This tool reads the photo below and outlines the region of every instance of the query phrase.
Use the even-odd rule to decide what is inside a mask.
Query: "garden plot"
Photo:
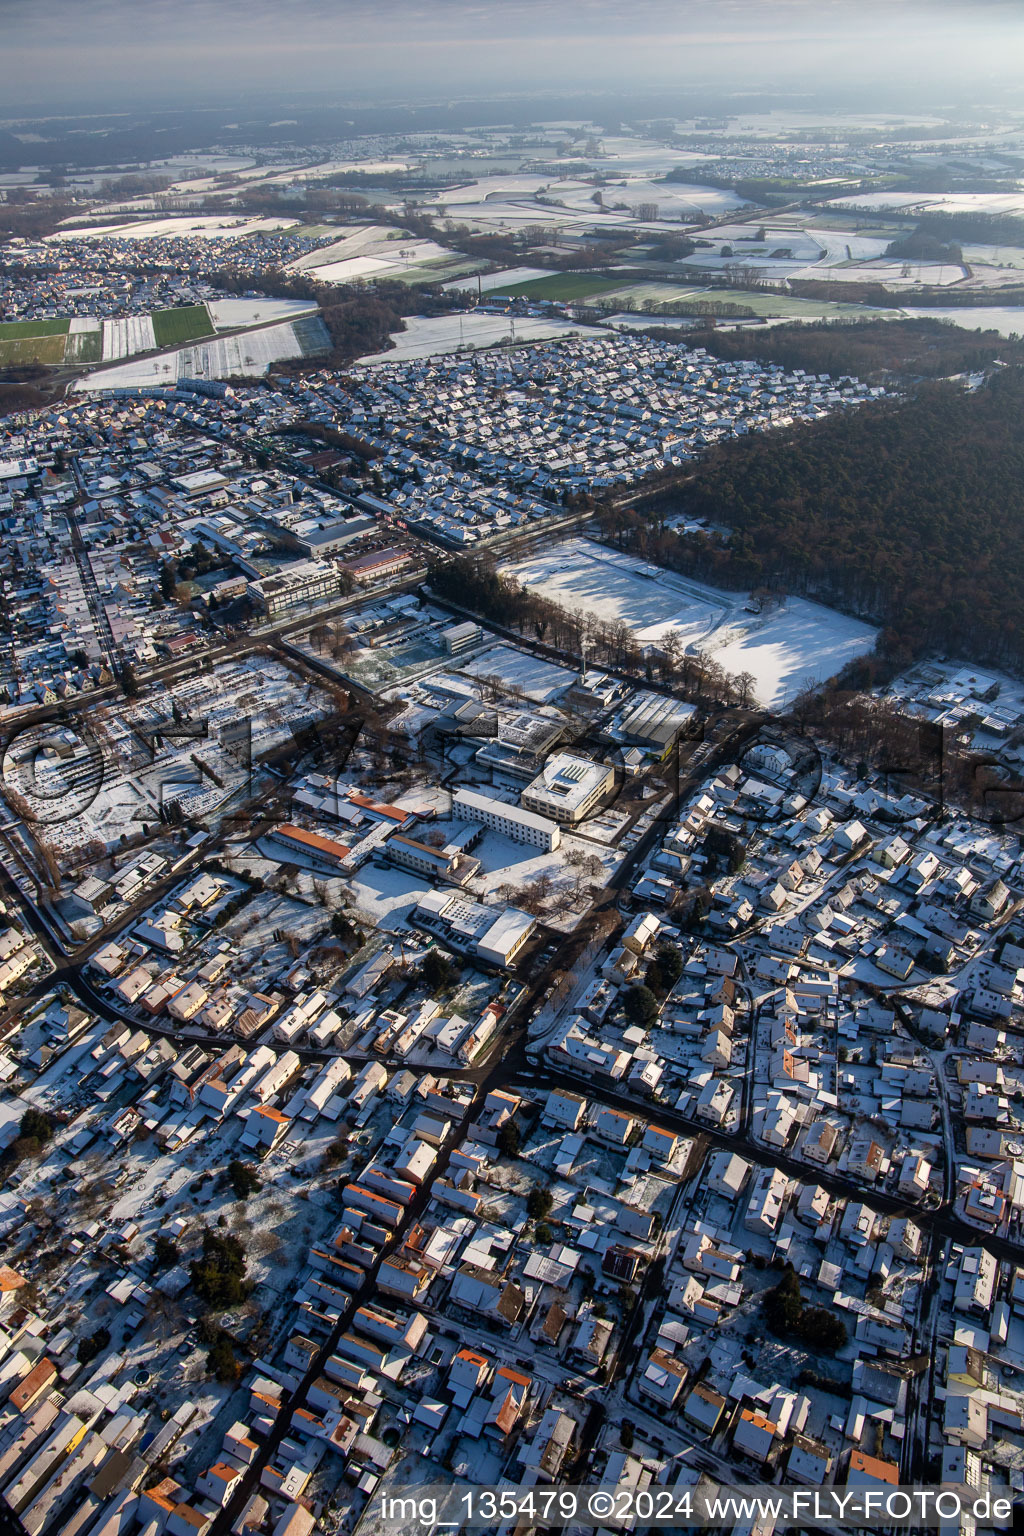
[[[604,622],[625,622],[640,643],[662,647],[675,636],[689,652],[708,651],[731,675],[751,674],[752,692],[761,703],[776,708],[786,705],[806,684],[833,676],[849,661],[871,649],[876,633],[871,627],[813,602],[793,597],[784,606],[762,614],[747,613],[745,595],[724,592],[581,539],[572,538],[532,558],[505,568],[528,588],[572,611],[585,611]]]

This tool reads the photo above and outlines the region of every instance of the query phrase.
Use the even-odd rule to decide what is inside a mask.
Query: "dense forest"
[[[966,242],[981,244],[1024,246],[1024,217],[1016,213],[948,212],[937,211],[923,215],[916,223],[914,235],[940,242]]]
[[[919,226],[912,231],[891,242],[885,251],[886,257],[902,260],[950,264],[962,264],[963,254],[960,244],[954,241],[946,242]]]
[[[22,381],[9,375],[8,370],[0,370],[0,417],[41,408],[49,403],[47,397],[31,383]]]
[[[927,384],[911,400],[879,402],[806,426],[742,438],[713,449],[680,493],[685,512],[731,529],[729,535],[671,533],[635,516],[618,515],[617,538],[672,568],[733,588],[776,586],[825,601],[884,625],[879,649],[897,661],[932,648],[1019,670],[1024,669],[1024,368],[998,372],[987,386],[971,393],[954,384]]]
[[[878,281],[838,281],[825,278],[806,279],[794,277],[788,283],[790,292],[797,297],[847,304],[854,303],[875,308],[892,310],[900,306],[939,308],[985,308],[997,301],[1000,307],[1024,305],[1024,285],[1019,284],[995,289],[982,285],[967,287],[944,285],[928,285],[900,290],[898,297]]]
[[[936,319],[801,323],[755,329],[694,331],[687,336],[687,344],[704,349],[724,361],[752,359],[785,367],[836,376],[853,375],[872,382],[892,378],[934,379],[982,369],[997,361],[1024,364],[1024,342],[1009,340],[994,331],[970,331]]]

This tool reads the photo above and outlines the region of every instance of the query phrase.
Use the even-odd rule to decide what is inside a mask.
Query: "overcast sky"
[[[252,92],[254,100],[304,91],[335,94],[338,100],[414,101],[500,92],[663,88],[696,84],[711,90],[771,89],[823,93],[862,87],[884,92],[893,106],[919,104],[923,90],[935,92],[937,102],[1005,101],[1024,60],[1024,0],[694,0],[271,0],[0,0],[0,116],[31,110],[53,111],[223,102]]]

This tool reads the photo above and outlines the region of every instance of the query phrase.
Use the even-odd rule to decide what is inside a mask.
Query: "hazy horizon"
[[[487,5],[468,0],[335,0],[275,0],[147,0],[142,6],[116,0],[0,0],[0,110],[4,117],[239,104],[257,107],[293,97],[381,104],[436,102],[448,97],[683,91],[797,93],[817,101],[863,94],[876,110],[940,110],[999,102],[1016,84],[1024,48],[1024,16],[1014,0],[985,0],[968,8],[942,0],[655,0],[574,0],[555,8],[541,0],[505,0]]]

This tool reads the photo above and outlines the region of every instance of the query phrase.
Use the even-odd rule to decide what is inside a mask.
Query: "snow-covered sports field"
[[[585,539],[569,539],[529,559],[504,568],[526,586],[572,610],[582,609],[607,622],[625,621],[642,644],[660,646],[676,634],[688,650],[708,651],[730,674],[750,673],[754,678],[753,693],[762,704],[777,708],[786,705],[809,681],[821,681],[837,672],[849,661],[871,649],[876,633],[870,626],[805,599],[787,598],[783,605],[761,614],[746,612],[747,594],[726,592],[669,572]]]

